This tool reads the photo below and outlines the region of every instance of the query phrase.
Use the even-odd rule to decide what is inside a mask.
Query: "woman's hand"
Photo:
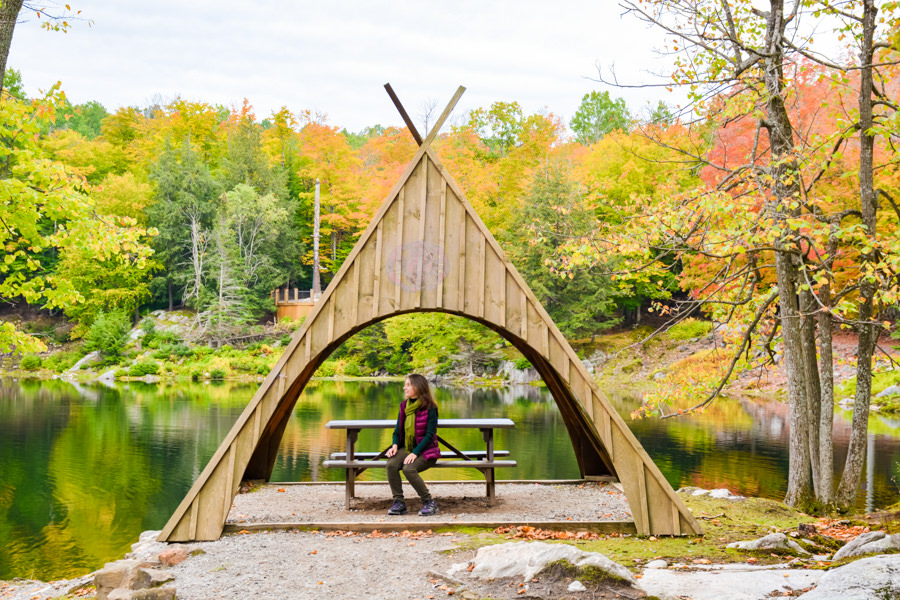
[[[413,453],[409,453],[404,459],[403,463],[406,464],[410,464],[416,460],[417,456],[417,455]]]
[[[398,446],[394,443],[386,452],[386,456],[390,458],[391,457],[392,457],[396,454],[398,450]]]

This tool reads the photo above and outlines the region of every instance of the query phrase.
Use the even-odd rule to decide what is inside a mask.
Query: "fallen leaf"
[[[285,488],[280,488],[276,491],[284,493],[285,492]]]
[[[317,554],[317,550],[313,550],[309,552],[309,554],[313,555]]]

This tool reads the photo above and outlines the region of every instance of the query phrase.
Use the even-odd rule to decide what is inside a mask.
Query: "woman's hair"
[[[416,373],[407,375],[406,379],[411,385],[415,391],[417,397],[423,404],[423,409],[429,409],[436,406],[436,402],[432,394],[428,381],[423,375]]]

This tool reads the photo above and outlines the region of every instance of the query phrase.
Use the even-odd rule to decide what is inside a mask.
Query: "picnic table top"
[[[479,419],[438,419],[438,428],[467,428],[490,429],[506,429],[515,427],[515,422],[507,418],[483,418]],[[333,420],[326,423],[325,428],[330,429],[389,429],[396,426],[396,419],[382,419],[378,420]]]

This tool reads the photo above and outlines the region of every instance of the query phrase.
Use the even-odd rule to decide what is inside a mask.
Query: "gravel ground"
[[[497,483],[497,500],[493,506],[487,506],[483,483],[428,483],[442,513],[426,518],[416,514],[422,503],[404,483],[411,514],[397,518],[385,515],[391,501],[386,483],[357,484],[357,496],[349,513],[344,507],[344,485],[263,485],[236,497],[227,522],[238,526],[263,523],[291,523],[300,526],[310,523],[409,523],[408,531],[386,533],[314,532],[293,530],[227,535],[216,541],[181,544],[192,556],[172,568],[178,600],[270,600],[327,598],[335,600],[379,599],[404,600],[449,597],[447,592],[458,586],[446,575],[453,564],[469,562],[474,555],[470,535],[449,533],[415,533],[436,524],[478,522],[508,523],[631,520],[625,495],[608,483],[560,484]],[[49,584],[26,581],[0,582],[0,600],[26,600],[56,598],[93,577]],[[135,558],[148,561],[168,545],[154,543]],[[522,597],[511,587],[509,597]]]
[[[344,486],[331,484],[264,485],[237,495],[226,522],[235,525],[262,523],[297,523],[387,522],[426,526],[431,522],[479,522],[518,523],[561,521],[632,521],[625,495],[610,483],[563,484],[503,483],[496,484],[496,500],[493,506],[488,506],[483,483],[429,483],[429,488],[441,512],[434,517],[420,517],[416,515],[422,504],[409,484],[404,483],[404,490],[410,513],[403,516],[386,516],[391,503],[390,492],[385,482],[356,484],[356,495],[349,511],[345,509]]]
[[[402,600],[436,595],[439,587],[448,583],[428,573],[446,573],[453,562],[465,562],[471,559],[473,551],[446,554],[457,547],[456,538],[448,536],[406,537],[399,535],[377,538],[357,534],[350,537],[308,532],[274,532],[270,534],[232,535],[215,542],[191,544],[191,548],[203,550],[205,554],[193,556],[173,568],[178,600],[268,600],[328,598],[334,600],[381,599]]]

